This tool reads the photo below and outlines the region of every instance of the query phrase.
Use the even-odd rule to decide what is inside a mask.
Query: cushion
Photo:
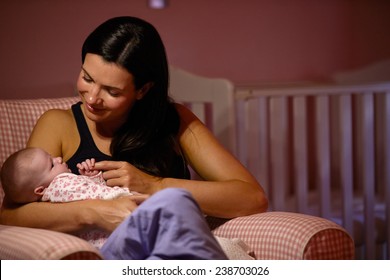
[[[232,239],[233,238],[239,238],[245,242],[253,251],[256,259],[270,259],[272,260],[281,259],[353,259],[355,254],[354,247],[354,242],[350,235],[340,226],[333,222],[323,218],[302,214],[287,212],[279,212],[274,211],[241,217],[230,220],[207,217],[210,226],[216,236]]]
[[[70,259],[76,260],[79,259],[88,259],[97,260],[102,258],[98,250],[86,241],[71,235],[58,232],[40,229],[11,226],[0,225],[0,259],[5,260],[47,260]]]

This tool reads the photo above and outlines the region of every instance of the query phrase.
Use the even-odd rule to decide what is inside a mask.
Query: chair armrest
[[[350,235],[340,226],[333,222],[322,218],[302,214],[286,212],[267,212],[233,219],[229,220],[207,217],[210,226],[216,236],[228,238],[240,238],[253,249],[256,259],[355,259],[354,242]]]
[[[45,260],[68,259],[78,260],[79,259],[88,259],[97,260],[102,258],[98,250],[86,241],[74,236],[68,234],[52,231],[40,229],[20,227],[0,225],[0,259],[3,260],[9,259],[14,260]]]

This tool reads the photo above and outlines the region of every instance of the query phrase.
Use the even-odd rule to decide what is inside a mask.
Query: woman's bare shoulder
[[[73,114],[71,110],[72,109],[51,109],[43,113],[39,120],[47,120],[54,121],[52,120],[66,121],[73,120]]]
[[[28,146],[42,147],[46,150],[53,155],[62,155],[61,151],[64,139],[66,138],[68,134],[72,134],[75,129],[75,122],[71,110],[52,109],[47,111],[40,117],[35,125],[28,142]]]

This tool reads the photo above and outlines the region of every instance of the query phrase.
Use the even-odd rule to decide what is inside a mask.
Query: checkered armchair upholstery
[[[316,217],[294,213],[276,212],[268,212],[259,214],[227,220],[208,217],[208,221],[215,235],[227,238],[239,238],[247,244],[257,259],[354,259],[354,242],[344,229],[331,221]],[[47,230],[0,225],[0,259],[101,259],[101,255],[87,242],[71,235]],[[78,97],[65,97],[67,98],[21,100],[0,100],[0,166],[9,155],[20,148],[24,147],[30,133],[36,121],[43,112],[52,108],[69,108],[72,103],[78,102]],[[4,195],[0,185],[0,206],[2,203]]]

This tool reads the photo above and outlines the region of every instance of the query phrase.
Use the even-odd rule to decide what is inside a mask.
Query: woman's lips
[[[102,110],[104,109],[97,108],[87,103],[85,103],[85,106],[87,110],[93,113],[96,113],[104,111]]]

